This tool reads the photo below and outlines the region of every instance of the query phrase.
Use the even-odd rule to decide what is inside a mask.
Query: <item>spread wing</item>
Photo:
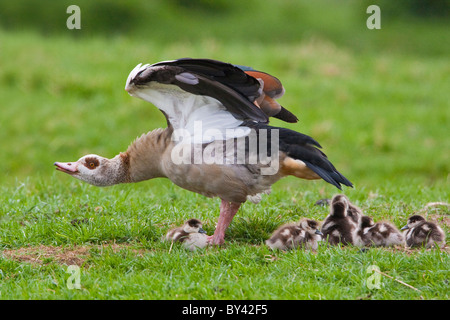
[[[215,129],[223,133],[228,129],[234,129],[238,127],[245,121],[251,121],[259,123],[267,123],[271,115],[278,114],[273,109],[261,106],[266,106],[265,100],[277,98],[284,90],[279,82],[278,91],[270,85],[270,90],[264,91],[264,83],[272,84],[271,79],[277,79],[266,74],[256,71],[251,74],[245,72],[242,68],[223,62],[207,59],[187,59],[160,62],[152,65],[139,65],[132,70],[127,80],[125,89],[132,95],[152,103],[164,113],[170,125],[177,129],[184,128],[194,136],[195,121],[201,121],[202,130]],[[241,130],[232,137],[236,137],[248,134],[249,130]]]

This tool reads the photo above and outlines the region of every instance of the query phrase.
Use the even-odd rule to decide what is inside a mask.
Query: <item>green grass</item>
[[[287,90],[281,104],[299,116],[299,124],[286,124],[274,119],[273,125],[282,125],[312,136],[322,144],[324,151],[339,170],[355,184],[355,189],[343,189],[349,198],[377,221],[388,220],[401,228],[410,214],[421,213],[437,220],[448,234],[448,206],[423,210],[428,202],[449,202],[450,141],[448,137],[450,72],[447,43],[438,48],[436,37],[447,34],[439,24],[418,24],[411,30],[407,24],[387,25],[379,36],[361,29],[353,30],[354,20],[347,23],[345,11],[336,12],[339,27],[335,30],[311,7],[312,16],[305,23],[315,27],[308,31],[288,31],[287,22],[270,29],[284,15],[278,11],[264,27],[271,41],[263,42],[261,30],[251,42],[241,33],[235,39],[227,38],[216,19],[211,32],[196,38],[168,38],[118,35],[113,37],[90,36],[68,37],[63,33],[45,37],[34,31],[0,31],[0,173],[0,299],[429,299],[449,299],[449,250],[429,250],[371,249],[363,254],[356,248],[320,247],[317,253],[303,251],[273,252],[263,245],[274,229],[283,223],[307,217],[323,221],[329,209],[313,205],[317,200],[330,197],[340,191],[322,181],[304,181],[288,178],[274,185],[272,194],[257,205],[245,203],[226,233],[226,246],[192,253],[160,241],[166,231],[193,216],[203,220],[206,232],[213,233],[218,215],[219,201],[185,191],[162,179],[131,185],[98,188],[84,184],[54,170],[53,161],[74,161],[88,152],[110,157],[125,149],[136,136],[155,128],[165,126],[165,119],[156,108],[130,96],[124,90],[125,78],[136,64],[186,57],[208,57],[262,69],[280,78]],[[67,288],[69,252],[74,252],[80,269],[81,290]],[[377,265],[381,271],[421,291],[417,291],[382,275],[380,289],[368,289],[369,265]],[[191,25],[186,34],[195,33],[199,26]],[[283,30],[287,30],[285,38],[273,40]],[[86,222],[73,225],[75,219]],[[350,41],[352,34],[359,41]]]
[[[372,249],[362,254],[358,248],[320,247],[317,253],[305,251],[273,252],[262,244],[272,230],[281,223],[305,216],[316,219],[323,219],[329,210],[314,205],[315,195],[320,193],[318,185],[306,191],[299,191],[289,186],[282,190],[277,190],[260,205],[245,204],[242,211],[233,222],[227,234],[229,240],[226,246],[192,253],[176,246],[170,250],[170,244],[159,241],[168,228],[181,223],[189,216],[196,216],[205,221],[205,228],[210,234],[213,230],[217,215],[217,201],[207,200],[165,183],[151,190],[154,194],[143,200],[143,194],[150,193],[147,186],[120,186],[107,189],[100,189],[76,183],[72,184],[52,176],[49,183],[26,183],[16,188],[10,202],[3,205],[5,212],[2,217],[0,240],[6,251],[10,252],[20,248],[47,246],[68,250],[87,248],[86,254],[81,256],[81,290],[69,290],[66,285],[68,279],[67,264],[61,263],[56,256],[42,256],[39,263],[25,262],[6,254],[0,263],[2,281],[0,291],[5,299],[290,299],[448,299],[448,252],[436,250],[428,251],[419,249],[407,252],[397,249]],[[388,218],[399,226],[403,225],[406,217],[419,207],[418,203],[409,204],[396,197],[367,199],[365,192],[354,191],[350,193],[355,202],[379,219]],[[381,289],[368,289],[365,282],[372,275],[365,270],[371,265],[377,265],[383,272],[420,290],[416,291],[388,278],[381,279]],[[87,223],[72,225],[74,219],[88,219]],[[431,194],[422,194],[422,201],[432,200]],[[416,196],[426,192],[418,190]],[[389,190],[398,189],[390,185]]]
[[[67,266],[51,256],[42,258],[40,264],[5,258],[0,261],[2,298],[13,299],[257,299],[448,299],[448,253],[437,250],[427,251],[420,249],[408,252],[389,249],[373,249],[361,254],[357,248],[332,248],[320,247],[316,254],[307,251],[273,252],[261,244],[278,224],[305,216],[322,220],[327,214],[327,208],[314,206],[315,195],[320,193],[319,186],[312,187],[307,191],[299,191],[288,186],[282,190],[278,190],[261,205],[245,204],[242,211],[234,221],[227,234],[229,240],[227,246],[191,253],[177,246],[170,250],[170,244],[159,241],[169,227],[179,224],[189,216],[199,217],[206,222],[205,229],[211,234],[217,215],[217,201],[207,200],[179,189],[169,184],[163,184],[149,191],[146,185],[117,187],[101,189],[61,180],[52,175],[48,183],[32,184],[28,182],[18,188],[5,207],[0,238],[4,248],[18,249],[30,246],[36,248],[41,245],[70,249],[87,247],[86,256],[81,256],[81,290],[69,290],[66,285],[68,279]],[[379,219],[388,217],[399,226],[405,221],[405,217],[419,207],[418,203],[408,204],[398,197],[367,200],[364,192],[350,192],[352,199]],[[366,282],[370,275],[365,270],[374,263],[391,276],[420,290],[416,291],[388,278],[381,279],[381,289],[367,289]],[[85,219],[89,221],[76,226],[71,224],[72,219]],[[433,198],[425,193],[420,199],[427,201]],[[415,196],[419,196],[426,190],[418,190]],[[145,193],[150,193],[149,199],[142,198]]]

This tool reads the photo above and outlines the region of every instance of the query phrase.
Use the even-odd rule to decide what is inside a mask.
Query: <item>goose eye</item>
[[[89,158],[85,160],[85,165],[88,169],[92,169],[91,170],[96,168],[99,164],[99,160],[94,158]]]

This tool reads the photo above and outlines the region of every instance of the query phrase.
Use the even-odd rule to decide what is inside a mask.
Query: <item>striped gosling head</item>
[[[316,221],[309,219],[303,219],[300,223],[300,227],[308,233],[312,235],[318,235],[322,236],[323,235],[319,228],[319,223]]]
[[[334,196],[331,202],[330,216],[337,218],[344,218],[348,219],[352,221],[357,225],[362,215],[361,209],[354,205],[349,201],[348,197],[342,194],[339,194]]]
[[[414,215],[410,217],[409,216],[407,223],[404,227],[401,228],[401,230],[405,230],[410,229],[415,227],[420,223],[424,221],[426,221],[425,218],[419,215]]]
[[[364,229],[369,228],[374,226],[375,224],[372,218],[368,216],[362,216],[360,219],[359,223],[359,227],[360,229]]]
[[[183,227],[183,230],[187,233],[206,233],[206,232],[202,227],[202,223],[200,220],[193,218],[186,221]]]
[[[348,198],[345,195],[339,194],[335,196],[334,196],[331,202],[331,204],[330,215],[337,218],[345,218],[347,215],[349,204]]]

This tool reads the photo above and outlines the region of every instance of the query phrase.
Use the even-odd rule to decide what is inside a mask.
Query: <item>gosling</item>
[[[327,240],[329,244],[334,245],[341,243],[344,245],[350,244],[355,245],[357,242],[357,232],[359,221],[362,215],[361,210],[350,202],[346,196],[342,194],[338,194],[333,197],[329,214],[324,221],[322,227],[323,239]]]
[[[195,251],[197,249],[205,248],[208,244],[206,231],[202,227],[202,222],[197,219],[193,218],[186,221],[183,226],[168,231],[165,237],[167,241],[178,242],[182,243],[183,247],[191,251]]]
[[[384,247],[396,245],[400,245],[404,243],[404,237],[397,228],[393,225],[387,222],[381,222],[375,223],[371,217],[367,216],[362,216],[360,220],[357,234],[358,238],[355,244],[359,246],[384,246]]]
[[[445,234],[443,230],[435,223],[426,221],[425,218],[419,215],[413,215],[408,219],[407,224],[400,230],[404,230],[404,235],[406,242],[406,247],[422,247],[429,248],[436,247],[443,248],[445,245]]]
[[[314,250],[317,250],[318,246],[318,242],[322,240],[322,233],[319,229],[319,222],[309,219],[303,219],[298,222],[286,224],[275,230],[270,238],[265,243],[273,250],[277,249],[282,250],[288,250],[296,248],[302,248]]]

